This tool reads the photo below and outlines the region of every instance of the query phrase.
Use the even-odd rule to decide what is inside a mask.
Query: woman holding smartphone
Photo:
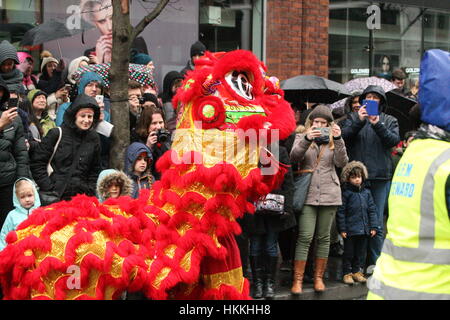
[[[339,180],[334,166],[342,168],[347,164],[348,160],[345,144],[341,136],[341,131],[339,126],[333,122],[333,117],[330,109],[325,105],[318,105],[309,115],[303,132],[297,134],[290,155],[292,163],[299,163],[300,170],[313,170],[310,185],[307,191],[304,207],[300,213],[298,221],[299,231],[296,245],[295,256],[293,285],[291,289],[292,294],[302,294],[302,284],[309,248],[316,231],[317,245],[314,276],[314,290],[318,292],[324,291],[323,275],[326,268],[330,244],[330,230],[338,206],[342,204],[341,193]]]

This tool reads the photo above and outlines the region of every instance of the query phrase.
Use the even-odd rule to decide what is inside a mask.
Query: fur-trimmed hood
[[[119,171],[114,169],[108,169],[102,171],[99,175],[97,182],[97,196],[100,202],[104,202],[108,197],[108,187],[111,181],[115,179],[119,180],[121,184],[121,192],[120,196],[131,196],[132,192],[132,181],[123,171]]]
[[[368,172],[366,167],[362,162],[358,161],[351,161],[342,169],[341,178],[341,182],[343,183],[347,182],[351,171],[355,168],[358,167],[362,169],[363,173],[363,181],[366,181],[368,178]]]

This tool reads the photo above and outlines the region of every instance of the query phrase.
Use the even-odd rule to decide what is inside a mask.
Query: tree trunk
[[[130,20],[130,0],[112,0],[113,8],[113,38],[112,59],[110,73],[111,117],[111,121],[114,126],[112,133],[112,143],[110,153],[110,167],[123,171],[125,160],[125,152],[130,143],[130,136],[128,94],[128,81],[129,55],[130,47],[135,38],[143,31],[145,27],[157,17],[168,3],[170,0],[160,0],[152,12],[142,19],[134,29],[131,25]]]
[[[130,37],[132,28],[130,22],[129,10],[122,10],[122,4],[123,0],[113,0],[113,37],[112,62],[110,71],[111,117],[114,128],[112,134],[112,146],[110,152],[110,166],[116,169],[123,170],[124,166],[125,152],[130,143],[129,109],[128,102],[128,77],[129,55],[130,45],[132,40]]]

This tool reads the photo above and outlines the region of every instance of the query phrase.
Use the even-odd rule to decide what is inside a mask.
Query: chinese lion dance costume
[[[239,252],[234,236],[242,231],[235,219],[247,212],[254,212],[254,201],[270,192],[282,179],[286,170],[282,165],[270,175],[262,174],[262,153],[276,166],[277,162],[258,142],[256,146],[244,132],[256,132],[257,138],[266,137],[270,143],[271,132],[278,131],[280,140],[288,137],[295,127],[294,115],[276,80],[265,75],[266,68],[250,51],[238,50],[226,53],[208,53],[196,62],[196,69],[189,73],[173,100],[173,105],[178,107],[177,129],[174,136],[172,147],[157,163],[158,170],[162,172],[162,177],[151,189],[142,191],[138,199],[126,197],[108,200],[101,204],[96,198],[79,195],[72,199],[37,209],[14,231],[7,235],[7,246],[0,254],[0,280],[5,299],[119,299],[123,292],[141,292],[150,299],[249,299],[249,283],[243,276]]]

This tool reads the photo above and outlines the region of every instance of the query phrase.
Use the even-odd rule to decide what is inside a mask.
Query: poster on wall
[[[111,0],[43,0],[42,11],[42,22],[44,23],[52,19],[62,21],[66,28],[74,35],[44,43],[42,48],[48,50],[58,59],[63,59],[66,63],[81,56],[87,56],[99,63],[107,63],[112,61],[112,21],[113,9]],[[165,74],[172,70],[181,70],[189,58],[189,48],[198,38],[198,3],[187,0],[180,0],[175,3],[167,6],[161,13],[139,36],[133,43],[132,48],[137,52],[149,54],[155,67],[155,79],[160,85]],[[132,1],[130,15],[132,26],[136,25],[154,9],[155,2]]]
[[[399,56],[397,55],[381,54],[375,54],[374,58],[375,66],[374,73],[379,77],[385,78],[389,80],[390,80],[392,75],[392,71],[397,68],[398,68],[399,64]]]

